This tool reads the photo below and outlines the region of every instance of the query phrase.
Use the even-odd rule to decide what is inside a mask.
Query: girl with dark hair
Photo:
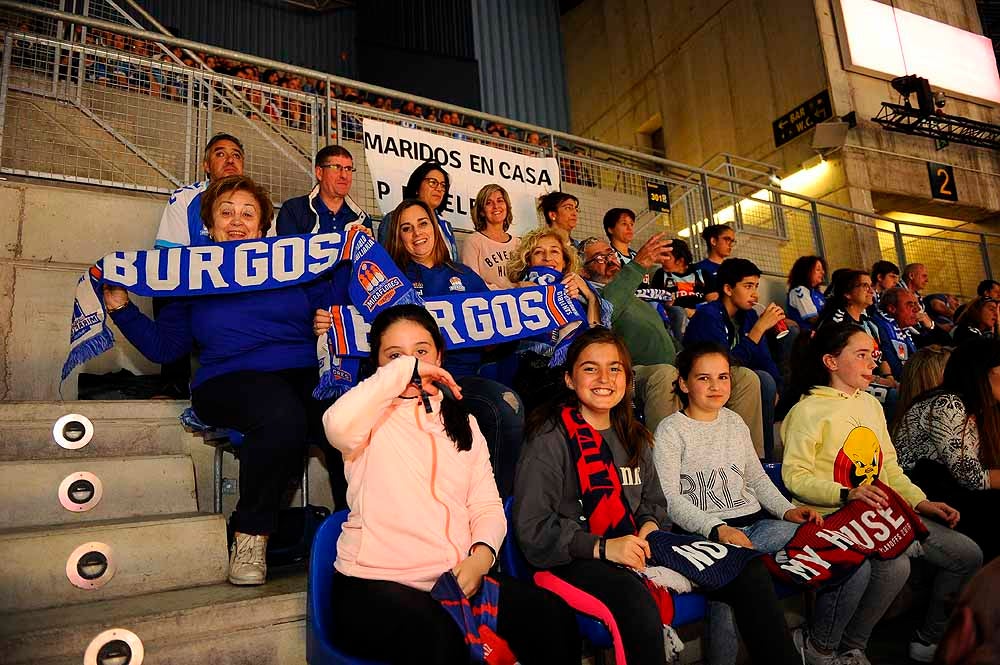
[[[434,212],[433,217],[440,227],[446,246],[449,259],[458,262],[459,256],[454,231],[450,223],[440,215],[447,207],[450,188],[450,177],[441,164],[435,161],[426,161],[417,167],[411,174],[403,190],[403,200],[416,199],[425,203]],[[392,219],[390,214],[383,218],[379,228],[378,241],[386,246]]]
[[[786,313],[805,331],[811,330],[824,309],[825,299],[819,287],[824,281],[828,265],[822,257],[811,255],[799,257],[793,265],[789,273],[787,282],[788,288]]]
[[[635,235],[635,212],[625,208],[612,208],[605,213],[603,220],[603,227],[609,242],[616,253],[622,265],[630,262],[636,255],[636,251],[629,246]]]
[[[451,570],[465,596],[474,600],[495,560],[506,531],[506,520],[494,480],[486,444],[475,420],[463,409],[462,390],[450,373],[441,366],[445,344],[435,319],[420,305],[403,305],[387,309],[377,316],[370,331],[371,355],[378,365],[377,372],[344,395],[322,416],[327,438],[344,455],[350,513],[338,542],[332,611],[335,643],[351,656],[393,663],[429,662],[446,663],[469,662],[467,639],[442,604],[430,592],[441,575]],[[580,645],[573,613],[554,595],[516,579],[500,577],[496,631],[523,663],[580,663]]]
[[[826,305],[817,322],[817,328],[829,324],[851,323],[865,330],[876,342],[875,358],[878,363],[871,385],[882,387],[884,395],[880,400],[890,408],[894,408],[897,397],[892,391],[898,387],[888,362],[882,360],[878,347],[879,334],[877,326],[867,313],[874,302],[874,290],[870,275],[863,271],[854,269],[838,269],[833,274],[826,296]]]
[[[793,506],[776,488],[763,469],[755,451],[748,430],[740,417],[723,407],[730,394],[730,360],[726,347],[705,341],[688,347],[677,356],[677,391],[686,407],[663,420],[656,430],[653,456],[674,525],[714,541],[773,553],[783,549],[804,521],[823,522],[816,509]],[[841,647],[841,640],[868,586],[871,564],[866,561],[843,583],[819,588],[803,651],[807,663],[846,662],[867,663],[862,649]],[[738,650],[732,612],[724,603],[709,603],[707,662],[713,665],[735,664]],[[866,616],[858,621],[875,621]],[[719,497],[726,497],[726,505],[720,502]]]
[[[980,338],[968,341],[954,350],[945,367],[943,385],[919,398],[905,413],[895,433],[900,465],[932,496],[956,506],[963,514],[958,530],[970,536],[982,547],[986,561],[1000,554],[1000,547],[994,523],[1000,504],[1000,378],[1000,340]]]
[[[732,255],[737,242],[735,230],[727,224],[713,224],[705,227],[701,232],[701,236],[705,244],[706,258],[695,264],[694,268],[700,270],[709,292],[714,292],[718,290],[715,280],[715,276],[724,260]]]
[[[651,554],[647,535],[668,525],[667,506],[652,458],[652,436],[633,415],[632,400],[633,371],[630,356],[621,338],[605,328],[594,328],[580,335],[570,347],[565,366],[564,387],[548,405],[533,412],[515,482],[514,529],[528,562],[594,597],[607,606],[617,626],[629,665],[663,664],[664,660],[664,633],[656,601],[635,571],[644,569]],[[757,663],[793,663],[798,661],[771,580],[758,558],[747,565],[734,581],[709,595],[732,606],[752,660]],[[597,509],[583,507],[594,504],[596,489],[580,476],[583,446],[595,444],[599,450],[588,450],[585,467],[614,488],[598,502],[620,517],[617,525],[599,532]]]
[[[956,344],[960,345],[966,341],[986,337],[994,337],[997,320],[997,303],[988,297],[977,297],[968,304],[956,322],[952,336]]]
[[[781,433],[785,448],[781,477],[800,505],[809,505],[825,515],[857,498],[877,510],[887,506],[888,495],[873,483],[878,480],[893,489],[921,515],[930,535],[921,543],[924,560],[936,568],[931,602],[923,623],[911,640],[910,657],[920,662],[930,662],[946,626],[951,604],[960,590],[982,564],[982,551],[970,538],[954,530],[961,514],[948,504],[932,500],[910,480],[899,465],[880,403],[865,391],[872,379],[874,342],[866,332],[852,323],[831,323],[820,327],[811,339],[803,362],[793,367],[793,396],[800,399],[783,420]],[[893,560],[872,561],[870,583],[854,616],[840,641],[843,648],[864,650],[874,626],[902,587],[909,573],[909,558],[901,555]]]

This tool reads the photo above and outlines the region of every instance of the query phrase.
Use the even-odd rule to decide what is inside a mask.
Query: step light
[[[84,655],[84,665],[141,665],[144,659],[144,646],[136,634],[124,628],[113,628],[99,634],[89,644]]]
[[[89,472],[75,472],[65,477],[60,484],[58,494],[60,504],[67,510],[73,512],[85,512],[91,510],[100,502],[103,495],[103,488],[101,480],[94,474]]]
[[[112,555],[112,549],[108,544],[97,542],[91,542],[80,545],[72,552],[67,560],[66,567],[66,575],[70,582],[76,587],[87,590],[99,589],[109,582],[116,572],[116,563]]]
[[[78,414],[68,414],[59,418],[53,426],[53,438],[60,447],[70,450],[77,450],[89,444],[94,434],[94,426],[88,417]]]

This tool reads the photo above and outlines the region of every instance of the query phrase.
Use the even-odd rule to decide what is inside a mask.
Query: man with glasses
[[[607,241],[594,237],[588,238],[581,243],[584,264],[580,274],[590,281],[598,293],[613,306],[612,329],[623,338],[632,356],[635,373],[635,388],[637,399],[642,405],[646,426],[654,432],[660,421],[681,408],[681,402],[673,390],[678,371],[672,364],[676,354],[674,344],[659,314],[647,303],[636,297],[635,293],[644,276],[658,267],[671,247],[671,242],[661,233],[653,236],[639,249],[631,262],[622,266],[616,252]],[[749,429],[756,448],[763,451],[764,437],[760,381],[754,371],[734,366],[731,378],[732,392],[727,406],[743,418]]]
[[[323,148],[316,154],[314,171],[317,183],[309,194],[292,198],[284,202],[277,218],[277,235],[291,235],[343,231],[352,226],[361,226],[371,235],[372,229],[372,219],[349,195],[355,169],[351,153],[341,146],[331,145]]]
[[[902,379],[903,366],[916,350],[916,345],[911,336],[910,328],[916,325],[920,307],[915,294],[903,287],[893,287],[885,291],[880,298],[878,308],[873,319],[879,331],[878,341],[883,360],[888,362],[894,379],[898,382]]]

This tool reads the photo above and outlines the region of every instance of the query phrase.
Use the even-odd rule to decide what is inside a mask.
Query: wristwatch
[[[841,488],[840,493],[840,502],[843,504],[847,503],[849,495],[850,490],[847,488]]]

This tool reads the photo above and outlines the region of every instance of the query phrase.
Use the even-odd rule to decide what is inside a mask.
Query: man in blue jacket
[[[325,147],[318,152],[315,159],[315,176],[318,183],[309,194],[284,201],[277,218],[277,235],[293,235],[342,231],[351,226],[361,226],[371,234],[372,228],[371,217],[349,197],[355,170],[351,153],[343,147],[333,145]]]
[[[749,260],[740,258],[728,258],[721,265],[716,275],[716,287],[720,296],[718,300],[700,305],[690,320],[683,339],[684,346],[701,341],[711,341],[729,348],[734,362],[754,371],[760,379],[764,427],[764,445],[766,457],[771,458],[774,444],[773,435],[774,409],[782,381],[780,372],[770,353],[765,334],[785,318],[783,310],[774,303],[768,305],[760,315],[753,309],[757,302],[761,270]]]

